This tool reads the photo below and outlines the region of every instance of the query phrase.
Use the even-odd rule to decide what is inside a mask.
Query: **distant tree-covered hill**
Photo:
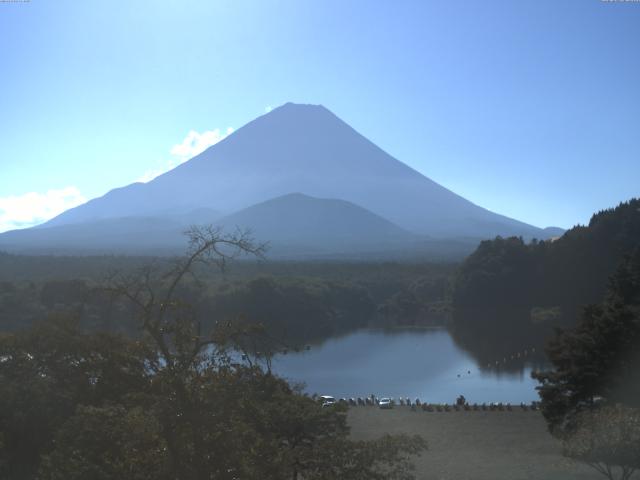
[[[464,344],[476,343],[476,350],[483,358],[498,348],[506,353],[533,343],[541,343],[554,327],[572,326],[584,305],[600,302],[605,292],[608,280],[626,255],[640,244],[640,199],[633,199],[614,208],[595,213],[587,226],[576,226],[554,241],[535,241],[526,244],[521,237],[501,238],[482,242],[477,249],[461,266],[455,279],[452,298],[453,320],[457,337]]]

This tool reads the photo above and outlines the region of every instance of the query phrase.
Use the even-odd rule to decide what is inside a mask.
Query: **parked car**
[[[323,408],[324,407],[336,404],[336,400],[333,396],[323,395],[319,397]]]
[[[388,398],[384,397],[386,398],[381,398],[379,402],[379,408],[384,409],[389,409],[393,408],[393,403],[394,403],[392,399]]]

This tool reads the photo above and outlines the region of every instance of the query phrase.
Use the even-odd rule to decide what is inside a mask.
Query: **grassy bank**
[[[428,441],[429,449],[416,462],[417,478],[423,480],[534,480],[595,480],[602,477],[588,467],[574,463],[562,456],[561,445],[548,434],[545,422],[540,412],[516,409],[512,411],[470,411],[431,413],[420,410],[412,411],[410,407],[399,406],[391,410],[381,410],[375,407],[353,407],[349,409],[348,419],[354,439],[365,440],[374,438],[386,433],[393,434],[404,433],[421,435]]]

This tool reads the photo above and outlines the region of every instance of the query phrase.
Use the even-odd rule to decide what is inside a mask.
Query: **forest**
[[[496,351],[505,355],[533,345],[541,351],[546,341],[557,328],[574,327],[586,305],[599,303],[605,295],[611,276],[626,258],[638,247],[640,236],[640,199],[632,199],[613,208],[601,211],[593,215],[588,225],[574,227],[556,240],[526,242],[520,237],[501,238],[485,241],[460,266],[455,276],[451,295],[452,329],[457,340],[476,355],[483,362],[494,357]]]
[[[244,257],[222,272],[195,266],[194,274],[180,284],[180,298],[194,308],[203,319],[212,324],[218,321],[263,325],[272,335],[293,348],[319,341],[360,328],[418,325],[446,325],[449,318],[449,299],[455,263],[434,263],[294,262],[258,261]],[[173,260],[160,257],[128,257],[108,256],[88,257],[25,256],[0,253],[0,330],[13,331],[27,328],[52,314],[70,315],[78,319],[80,328],[90,331],[120,332],[137,335],[130,323],[131,309],[126,303],[114,298],[104,288],[112,277],[118,274],[133,275],[147,269],[161,270],[170,266]]]
[[[183,280],[193,277],[196,265],[220,270],[234,254],[219,249],[230,246],[235,251],[258,255],[261,251],[245,237],[224,236],[215,230],[194,228],[190,233],[190,246],[185,256],[156,269],[149,268],[112,274],[98,291],[122,302],[112,308],[127,304],[126,318],[136,335],[128,335],[105,328],[87,328],[81,324],[84,315],[62,308],[49,313],[43,321],[0,335],[0,471],[1,478],[89,480],[126,479],[224,479],[253,478],[276,479],[413,479],[411,457],[426,449],[426,443],[418,436],[388,435],[372,441],[351,441],[344,406],[324,408],[296,387],[273,375],[264,360],[267,355],[244,348],[265,335],[262,325],[226,321],[210,323],[189,302],[189,290],[181,289]],[[75,308],[85,308],[78,298],[88,293],[80,281],[68,280],[40,290],[44,307],[63,300]],[[246,353],[241,360],[234,355],[239,349]]]

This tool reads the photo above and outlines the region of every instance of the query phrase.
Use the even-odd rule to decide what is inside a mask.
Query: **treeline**
[[[0,478],[19,480],[129,480],[258,479],[327,480],[336,478],[355,480],[371,479],[408,480],[414,478],[412,458],[426,449],[425,441],[418,436],[388,435],[372,441],[351,441],[344,406],[324,407],[263,367],[264,355],[235,355],[238,349],[261,335],[261,330],[219,321],[208,329],[189,299],[189,293],[199,293],[186,283],[194,272],[194,265],[204,263],[215,266],[224,254],[219,253],[221,244],[251,253],[256,251],[244,237],[222,236],[211,230],[193,230],[188,255],[161,269],[147,268],[129,273],[112,275],[97,292],[108,297],[127,310],[127,322],[139,331],[137,338],[110,332],[87,332],[72,315],[61,311],[32,327],[0,335]],[[83,284],[67,281],[60,291],[60,285],[42,289],[43,302],[82,293]]]
[[[485,361],[499,353],[509,353],[533,344],[540,347],[555,327],[573,326],[585,305],[599,302],[605,293],[609,278],[627,255],[640,244],[640,200],[634,199],[612,208],[593,215],[588,225],[574,227],[557,240],[524,242],[522,238],[499,238],[482,242],[477,249],[461,266],[455,278],[452,296],[453,322],[456,338]]]
[[[451,277],[455,267],[449,264],[354,263],[237,262],[225,273],[194,267],[194,276],[181,283],[179,292],[181,301],[190,305],[204,321],[207,329],[217,322],[261,324],[272,336],[293,347],[319,341],[363,327],[427,324],[443,325],[447,322]],[[128,264],[118,257],[81,257],[40,257],[38,262],[32,257],[0,255],[1,276],[7,279],[14,271],[17,281],[0,280],[0,331],[14,331],[26,328],[51,315],[66,315],[78,318],[81,327],[87,331],[119,332],[132,336],[139,334],[131,324],[131,306],[112,297],[104,288],[113,273],[133,275],[146,269],[159,270],[171,267],[170,259],[136,257]]]
[[[636,247],[623,261],[610,280],[607,293],[603,301],[585,308],[574,328],[558,330],[547,346],[547,353],[553,369],[532,375],[538,380],[542,411],[552,435],[562,441],[564,454],[593,468],[607,478],[629,479],[640,466],[640,349],[640,247]],[[616,470],[621,476],[615,476]]]

